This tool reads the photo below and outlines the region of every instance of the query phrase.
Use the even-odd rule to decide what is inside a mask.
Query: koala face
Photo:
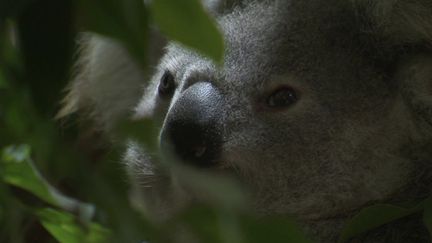
[[[114,98],[104,103],[104,98],[93,97],[96,108],[100,102],[106,107],[118,99],[121,104],[128,104],[123,111],[129,111],[134,104],[133,119],[153,119],[160,129],[159,145],[162,153],[172,153],[181,163],[207,171],[215,171],[233,175],[250,191],[253,210],[263,214],[291,214],[305,222],[316,222],[349,215],[365,206],[378,202],[392,202],[402,199],[423,197],[424,188],[429,186],[431,154],[427,148],[431,143],[432,58],[426,43],[432,43],[432,19],[429,14],[432,7],[424,1],[385,1],[374,3],[364,0],[342,1],[300,0],[244,1],[237,5],[230,0],[230,8],[217,16],[217,22],[225,38],[226,49],[223,65],[219,66],[197,53],[174,43],[168,43],[156,71],[141,94],[121,100],[127,91],[114,88],[109,92]],[[143,196],[138,201],[146,203],[150,211],[164,212],[188,202],[188,196],[180,198],[168,176],[159,175],[153,158],[143,147],[131,141],[124,159],[135,185],[135,191]],[[130,90],[127,94],[136,93],[142,85],[139,71],[133,72],[127,64],[129,76],[123,81]],[[103,47],[100,39],[91,41],[96,48],[89,48],[95,60],[115,47]],[[91,90],[100,84],[94,81],[86,86],[78,82],[71,93],[81,89]],[[105,108],[100,110],[111,121],[127,112],[107,113]],[[91,61],[85,72],[95,80],[102,75],[91,68]],[[108,64],[110,70],[125,69],[125,60],[116,66],[114,61]]]
[[[253,206],[263,214],[292,214],[306,220],[317,220],[351,212],[373,202],[385,201],[404,190],[416,169],[405,150],[421,137],[413,117],[398,88],[397,58],[394,50],[378,50],[359,27],[351,7],[336,0],[333,7],[322,1],[267,1],[236,8],[231,12],[218,18],[218,23],[225,36],[226,52],[224,66],[217,66],[210,60],[175,43],[169,44],[150,85],[135,110],[135,118],[153,117],[159,122],[161,151],[172,150],[180,161],[199,168],[231,172],[246,185],[253,195]],[[305,13],[298,9],[309,9]]]

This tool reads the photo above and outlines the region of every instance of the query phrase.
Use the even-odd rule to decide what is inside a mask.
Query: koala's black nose
[[[203,82],[199,82],[187,88],[173,105],[168,114],[163,127],[161,137],[161,144],[162,150],[172,150],[179,159],[185,162],[190,163],[198,167],[212,167],[219,159],[222,142],[221,144],[221,138],[220,122],[222,107],[222,97],[218,89],[209,83]]]

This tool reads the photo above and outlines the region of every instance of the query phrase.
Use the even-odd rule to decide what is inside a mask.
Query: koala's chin
[[[152,32],[151,41],[154,45],[148,64],[156,68],[153,74],[143,73],[119,44],[98,36],[89,36],[85,39],[80,66],[82,70],[71,86],[64,113],[83,109],[108,134],[123,117],[130,117],[136,121],[152,120],[159,133],[156,152],[130,139],[123,159],[133,183],[133,202],[152,214],[166,217],[196,201],[211,202],[214,198],[177,174],[177,165],[197,171],[231,178],[247,192],[247,208],[260,215],[289,215],[297,219],[321,242],[334,242],[345,222],[360,210],[375,203],[395,203],[423,199],[429,195],[432,175],[432,6],[428,0],[373,1],[361,0],[295,0],[231,1],[225,5],[216,1],[209,1],[206,6],[217,6],[217,10],[211,10],[224,37],[226,47],[223,65],[217,65],[211,60],[176,43],[165,42],[157,31]],[[419,223],[420,217],[410,217],[358,238],[364,242],[424,242],[428,233]],[[164,161],[176,161],[171,169]]]

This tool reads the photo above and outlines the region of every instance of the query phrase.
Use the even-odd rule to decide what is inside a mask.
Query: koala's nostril
[[[220,142],[218,141],[220,136],[213,125],[209,124],[200,124],[199,122],[191,121],[187,122],[180,120],[171,120],[165,128],[162,139],[169,145],[181,161],[192,164],[198,167],[210,167],[216,163],[219,153]]]
[[[170,148],[181,161],[192,164],[198,167],[209,167],[214,166],[218,159],[220,154],[220,149],[222,145],[218,119],[220,119],[221,100],[221,96],[218,91],[210,83],[197,83],[187,89],[181,97],[176,101],[168,115],[163,128],[161,136],[161,143],[162,149]]]

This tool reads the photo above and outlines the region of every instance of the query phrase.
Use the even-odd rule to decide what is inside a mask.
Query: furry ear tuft
[[[432,0],[351,0],[359,19],[368,34],[369,32],[374,39],[382,41],[382,48],[389,51],[385,55],[396,53],[398,49],[403,51],[397,60],[399,64],[397,71],[397,76],[403,97],[410,108],[424,133],[428,139],[432,138]],[[415,50],[412,52],[405,52],[405,50]]]
[[[86,118],[94,122],[98,129],[105,131],[109,130],[114,127],[119,120],[131,115],[134,107],[142,97],[145,87],[149,82],[151,71],[149,67],[146,71],[136,63],[123,46],[113,40],[93,34],[85,34],[82,38],[79,59],[75,68],[77,72],[67,91],[67,95],[63,101],[63,106],[56,118],[63,118],[73,113],[78,112]],[[151,50],[149,47],[148,63],[148,67],[155,66],[162,54],[163,48],[166,42],[158,33],[151,33],[150,40]]]

